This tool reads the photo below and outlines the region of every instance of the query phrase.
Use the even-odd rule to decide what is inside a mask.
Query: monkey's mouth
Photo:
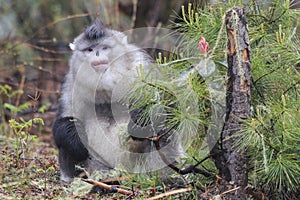
[[[92,68],[97,72],[102,71],[100,72],[104,71],[109,68],[109,62],[107,61],[93,61],[91,64]]]

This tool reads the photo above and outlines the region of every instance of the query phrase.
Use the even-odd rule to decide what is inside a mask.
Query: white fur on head
[[[128,36],[123,33],[118,31],[112,30],[111,31],[111,32],[113,36],[113,38],[120,42],[121,44],[126,45],[128,44],[127,37]]]
[[[74,51],[76,49],[76,45],[72,43],[69,43],[69,45],[70,49]]]

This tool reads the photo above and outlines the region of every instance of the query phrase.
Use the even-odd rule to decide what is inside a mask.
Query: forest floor
[[[0,156],[1,158],[0,164],[1,168],[0,179],[1,182],[0,187],[0,199],[53,199],[66,196],[62,194],[65,193],[64,188],[65,185],[59,181],[59,168],[57,162],[57,151],[53,145],[54,144],[38,141],[32,142],[24,149],[19,153],[19,157],[16,155],[15,146],[16,139],[4,136],[1,136],[0,140],[1,152]]]
[[[125,187],[130,191],[134,191],[132,195],[124,195],[117,193],[111,193],[104,195],[92,194],[87,191],[81,194],[79,193],[75,193],[70,189],[70,185],[61,182],[59,178],[59,167],[57,159],[58,152],[53,143],[52,136],[51,134],[46,134],[27,144],[24,144],[23,149],[18,148],[19,156],[16,155],[16,138],[3,135],[0,136],[0,145],[1,149],[0,158],[0,165],[1,169],[0,174],[0,199],[144,199],[168,192],[172,191],[176,194],[165,195],[169,199],[194,199],[194,194],[191,192],[186,192],[181,188],[168,188],[155,185],[148,185],[145,191],[138,183],[132,184],[132,188]],[[194,192],[199,194],[195,189]]]

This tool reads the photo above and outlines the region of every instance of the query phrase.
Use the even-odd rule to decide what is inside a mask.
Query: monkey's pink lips
[[[96,72],[103,71],[104,71],[109,68],[109,62],[107,61],[93,61],[91,64],[91,65]]]

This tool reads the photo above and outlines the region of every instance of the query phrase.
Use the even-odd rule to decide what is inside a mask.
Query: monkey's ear
[[[74,51],[76,49],[76,45],[72,43],[69,43],[69,45],[70,49]]]

